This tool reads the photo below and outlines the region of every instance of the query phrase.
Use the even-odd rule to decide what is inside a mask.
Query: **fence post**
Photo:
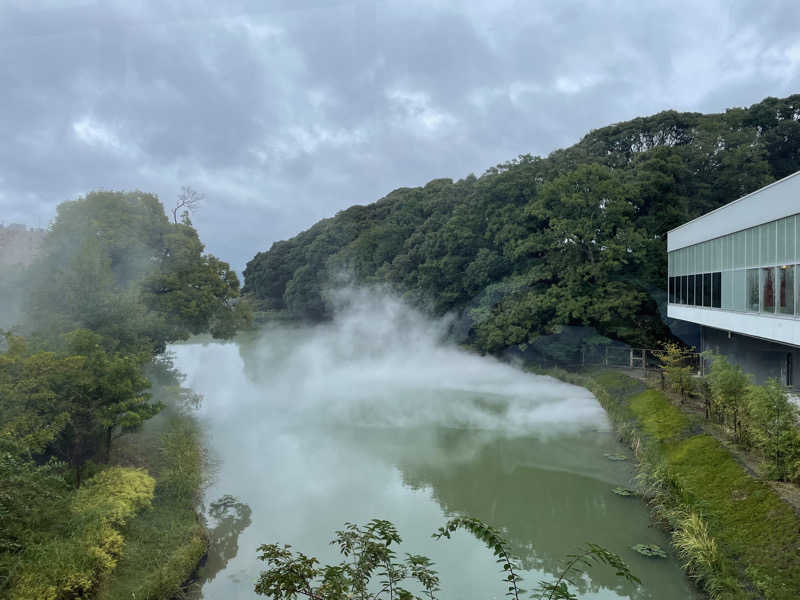
[[[632,369],[633,369],[633,362],[634,350],[631,348],[629,351],[629,368]]]
[[[647,373],[646,358],[646,354],[647,350],[646,349],[642,349],[642,365],[644,374],[646,380]]]

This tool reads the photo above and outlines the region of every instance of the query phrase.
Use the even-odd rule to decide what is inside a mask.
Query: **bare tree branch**
[[[176,225],[178,222],[178,211],[183,209],[182,216],[187,214],[191,211],[197,211],[201,202],[205,197],[203,194],[195,190],[189,186],[183,186],[179,195],[175,206],[172,210],[173,217],[173,221]]]

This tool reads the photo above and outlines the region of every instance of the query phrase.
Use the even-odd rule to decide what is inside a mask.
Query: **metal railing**
[[[604,346],[594,346],[577,350],[570,357],[557,358],[542,356],[531,361],[542,368],[558,367],[563,368],[589,368],[593,367],[612,368],[640,371],[645,375],[649,372],[661,371],[663,367],[659,358],[660,350],[649,348],[637,348],[608,345]],[[693,373],[700,375],[705,375],[705,362],[700,354],[695,352],[686,352],[684,356],[685,366],[690,366]]]

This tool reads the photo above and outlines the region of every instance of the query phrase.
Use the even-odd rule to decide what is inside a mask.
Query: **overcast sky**
[[[98,188],[155,192],[169,208],[183,185],[190,185],[207,196],[193,220],[209,250],[239,269],[257,252],[348,206],[372,202],[398,187],[421,185],[436,177],[461,178],[523,153],[544,155],[577,141],[590,129],[667,109],[712,112],[800,92],[800,1],[649,2],[419,1],[349,1],[223,2],[177,2],[0,0],[0,222],[47,226],[58,203]]]

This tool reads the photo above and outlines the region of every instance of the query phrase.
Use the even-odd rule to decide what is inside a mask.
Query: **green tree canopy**
[[[331,315],[325,291],[339,282],[388,284],[409,300],[440,314],[451,311],[471,318],[470,341],[483,350],[498,352],[511,346],[524,345],[567,326],[590,327],[606,338],[649,347],[670,336],[660,314],[665,312],[666,231],[800,168],[800,144],[792,137],[800,121],[800,94],[782,99],[769,98],[746,109],[733,109],[721,114],[665,112],[605,127],[588,133],[579,143],[543,158],[524,155],[462,180],[436,179],[419,188],[399,188],[371,205],[351,207],[254,257],[245,268],[245,292],[266,310],[284,310],[295,319],[319,319]]]
[[[216,337],[229,337],[248,322],[249,315],[246,304],[241,303],[238,277],[228,264],[207,253],[194,228],[187,224],[170,222],[159,199],[150,193],[98,191],[59,206],[57,216],[45,239],[42,256],[34,267],[31,299],[27,316],[27,329],[53,341],[61,333],[80,328],[88,329],[102,335],[106,345],[134,352],[144,347],[156,352],[163,350],[165,344],[207,331]]]

